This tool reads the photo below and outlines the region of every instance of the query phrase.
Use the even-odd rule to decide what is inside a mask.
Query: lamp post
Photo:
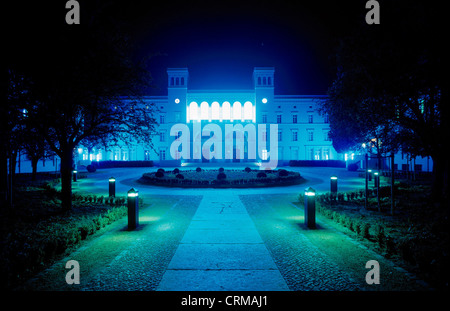
[[[134,230],[139,224],[139,203],[138,190],[134,188],[132,188],[128,191],[127,195],[128,217],[128,229],[130,230]]]
[[[330,187],[331,193],[337,193],[337,184],[338,180],[337,176],[331,176],[330,179]]]
[[[115,197],[115,179],[116,178],[113,177],[109,178],[109,197]]]
[[[305,189],[304,198],[305,196],[304,209],[305,224],[308,228],[312,229],[316,227],[315,216],[315,191],[313,188],[309,187]]]

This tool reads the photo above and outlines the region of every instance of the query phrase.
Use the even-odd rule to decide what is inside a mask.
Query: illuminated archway
[[[199,120],[199,111],[198,104],[195,102],[191,102],[189,106],[189,119],[192,120]]]
[[[253,118],[253,107],[251,102],[247,101],[244,105],[244,114],[243,119],[248,120],[252,120]]]
[[[211,105],[211,119],[214,120],[219,120],[220,118],[220,106],[218,102],[213,102]]]
[[[222,120],[230,120],[231,118],[231,108],[230,103],[226,101],[222,105]]]
[[[209,118],[209,106],[207,102],[202,102],[200,108],[201,113],[200,114],[200,119],[203,120],[208,120]]]
[[[242,106],[240,102],[238,101],[236,101],[233,105],[233,120],[240,120],[242,117]]]

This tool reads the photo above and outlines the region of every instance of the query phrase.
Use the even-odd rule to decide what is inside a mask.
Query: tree
[[[448,158],[444,156],[450,131],[448,123],[447,98],[443,88],[440,37],[441,31],[440,18],[436,16],[436,9],[419,3],[399,2],[383,5],[384,18],[379,26],[362,25],[351,35],[341,40],[336,52],[336,78],[328,90],[329,99],[322,105],[322,110],[329,114],[331,133],[336,149],[348,148],[369,141],[374,138],[381,141],[384,151],[393,152],[401,147],[414,155],[429,156],[433,159],[434,182],[433,187],[433,198],[440,199],[449,195],[448,174],[449,167]]]
[[[132,138],[150,145],[154,130],[153,106],[145,102],[143,96],[150,83],[150,78],[146,65],[147,59],[134,59],[132,45],[128,37],[122,33],[114,23],[110,23],[100,14],[91,20],[73,28],[62,27],[54,36],[50,37],[49,45],[42,56],[46,61],[41,60],[40,65],[34,66],[30,78],[33,82],[30,92],[33,100],[27,108],[30,124],[34,119],[33,126],[46,141],[50,147],[61,159],[62,206],[66,209],[71,209],[71,174],[73,167],[73,156],[75,148],[85,140],[95,141],[102,140],[128,140]]]

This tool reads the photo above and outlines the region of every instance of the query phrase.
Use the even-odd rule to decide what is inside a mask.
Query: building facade
[[[157,133],[153,140],[153,148],[144,144],[125,144],[107,149],[101,148],[88,149],[81,146],[74,152],[77,165],[88,165],[92,161],[131,161],[150,160],[161,166],[180,166],[190,162],[243,162],[268,163],[272,160],[276,160],[275,166],[288,165],[290,160],[353,160],[353,155],[339,154],[333,147],[329,134],[330,128],[327,116],[319,114],[318,107],[320,102],[326,99],[326,95],[275,95],[275,69],[271,67],[255,67],[252,75],[253,88],[237,90],[197,90],[189,88],[189,73],[187,68],[167,68],[168,85],[167,96],[149,96],[144,99],[149,104],[153,104],[156,109],[155,116],[158,122]],[[43,160],[38,166],[38,171],[58,171],[58,158]],[[18,173],[31,171],[29,161],[23,156],[18,162]],[[431,170],[428,164],[426,169]]]

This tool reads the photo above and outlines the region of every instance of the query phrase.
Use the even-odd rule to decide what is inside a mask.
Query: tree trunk
[[[35,158],[31,159],[32,169],[32,181],[35,181],[36,180],[37,166],[39,159],[33,159]]]
[[[61,159],[61,194],[62,208],[65,210],[71,210],[72,206],[72,191],[71,187],[72,181],[72,167],[73,163],[72,154],[72,148],[67,148],[67,151],[63,151]]]
[[[448,199],[449,191],[448,174],[449,166],[449,162],[447,157],[443,153],[439,153],[438,155],[431,156],[433,161],[433,174],[432,197],[434,202],[440,202]]]

